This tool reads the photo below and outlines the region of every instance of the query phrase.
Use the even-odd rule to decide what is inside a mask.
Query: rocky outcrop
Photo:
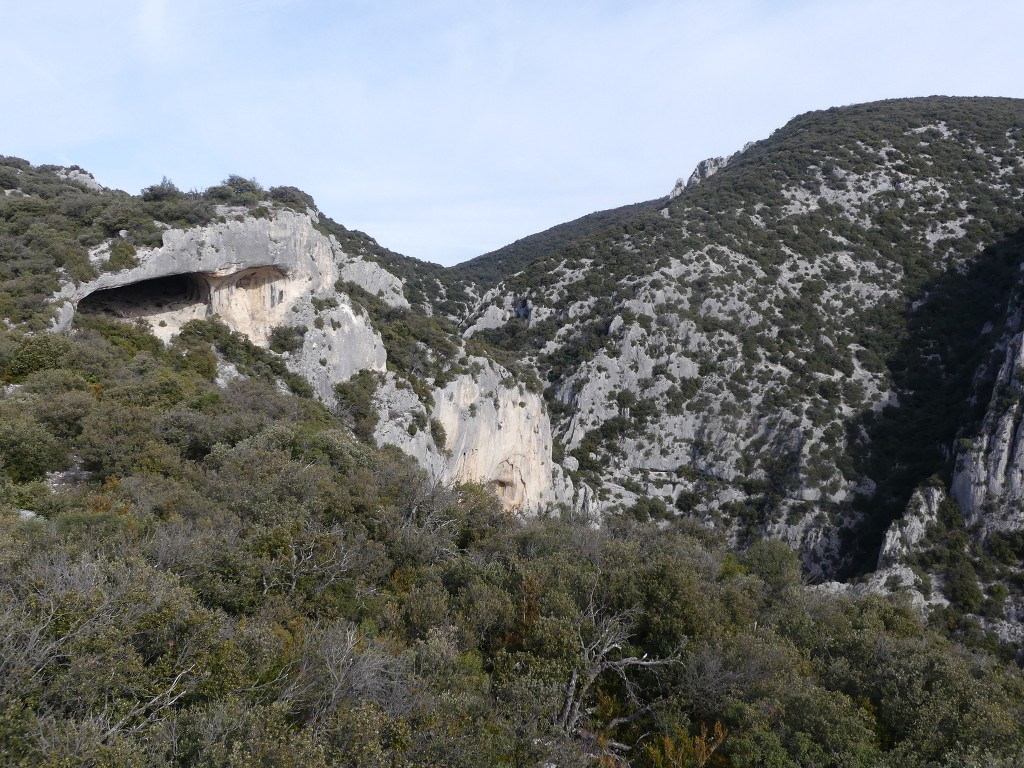
[[[375,263],[358,258],[353,258],[342,265],[341,272],[342,279],[356,284],[369,293],[379,297],[390,307],[400,309],[409,309],[410,305],[404,294],[402,280]]]
[[[728,155],[730,156],[709,158],[702,161],[697,165],[686,182],[686,186],[690,186],[698,184],[707,179],[728,165],[734,155]]]
[[[278,209],[269,219],[241,215],[203,227],[165,231],[161,248],[138,251],[136,267],[106,274],[82,285],[66,284],[54,299],[59,305],[57,329],[69,328],[75,312],[81,307],[146,321],[158,337],[168,341],[187,321],[215,315],[260,346],[267,346],[274,327],[287,326],[299,328],[304,338],[301,349],[289,355],[288,367],[307,378],[324,401],[333,400],[333,385],[364,369],[385,370],[386,354],[380,337],[362,314],[356,312],[343,294],[336,293],[334,286],[343,270],[359,260],[345,254],[335,240],[316,230],[313,215]],[[366,274],[375,293],[382,282],[371,270],[355,270],[348,279]]]
[[[902,519],[893,522],[886,533],[879,555],[877,566],[879,571],[907,564],[909,556],[915,551],[926,537],[929,527],[938,522],[939,508],[946,496],[941,487],[930,486],[916,490]]]
[[[679,177],[668,199],[675,199],[688,187],[696,185],[706,180],[727,166],[737,157],[750,147],[752,143],[747,143],[742,149],[727,156],[708,158],[698,163],[694,170],[686,181]]]
[[[991,398],[981,433],[970,441],[962,440],[951,489],[968,525],[981,524],[988,530],[1024,530],[1024,430],[1022,426],[1024,415],[1024,334],[1018,333],[1009,344]]]
[[[103,191],[107,188],[98,183],[93,175],[87,171],[77,167],[56,169],[55,173],[58,177],[78,184],[92,191]]]
[[[315,228],[315,215],[277,209],[270,218],[256,218],[230,208],[222,222],[188,230],[167,230],[161,248],[138,251],[138,265],[79,285],[66,284],[55,298],[60,308],[57,329],[69,327],[76,311],[102,312],[147,322],[157,336],[168,342],[188,320],[216,316],[260,346],[268,346],[274,329],[285,325],[300,330],[302,347],[286,354],[288,368],[310,381],[321,400],[334,402],[334,385],[365,369],[386,373],[386,352],[379,333],[334,285],[339,279],[354,283],[395,309],[409,309],[401,280],[376,263],[345,253],[336,240]],[[506,508],[532,512],[561,497],[554,490],[550,425],[542,398],[511,382],[510,373],[482,358],[472,359],[473,375],[463,374],[433,392],[434,408],[427,409],[407,383],[387,371],[376,397],[381,416],[375,437],[379,443],[394,445],[413,456],[440,482],[476,481],[493,484]]]
[[[469,339],[479,331],[502,327],[511,318],[512,314],[511,309],[505,306],[500,306],[496,304],[488,304],[484,310],[475,320],[472,325],[463,332],[463,337]]]
[[[813,589],[829,594],[844,594],[859,596],[870,594],[889,595],[898,594],[904,596],[920,615],[927,615],[931,608],[949,606],[949,600],[942,594],[943,578],[935,573],[924,579],[910,567],[911,556],[925,541],[929,528],[938,521],[939,509],[947,497],[942,488],[928,485],[915,491],[902,518],[893,522],[887,532],[879,556],[877,569],[862,582],[856,583],[824,582]]]
[[[473,376],[461,375],[435,393],[435,414],[447,437],[444,449],[448,458],[447,471],[451,478],[491,482],[506,507],[536,510],[543,502],[552,500],[552,443],[550,423],[542,398],[521,385],[507,386],[501,379],[509,375],[494,365],[480,359],[481,371]]]
[[[379,443],[391,444],[416,457],[438,481],[479,482],[492,485],[506,509],[535,514],[543,507],[564,500],[567,486],[553,467],[551,425],[543,400],[540,396],[515,383],[508,371],[483,358],[470,358],[473,374],[462,374],[432,393],[434,407],[428,412],[411,389],[401,387],[390,373],[377,393],[376,400],[381,416],[375,436]]]

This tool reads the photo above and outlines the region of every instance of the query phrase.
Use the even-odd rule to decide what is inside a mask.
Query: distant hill
[[[655,212],[666,204],[667,197],[650,201],[592,213],[567,223],[557,225],[539,233],[525,237],[496,250],[451,267],[450,271],[462,278],[473,281],[483,287],[487,288],[525,268],[534,261],[546,257],[575,242],[588,238],[605,229],[613,229],[642,215]]]

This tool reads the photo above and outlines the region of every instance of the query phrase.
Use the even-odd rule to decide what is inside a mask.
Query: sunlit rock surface
[[[164,232],[162,248],[138,251],[139,266],[106,275],[80,285],[66,284],[56,299],[61,305],[58,327],[68,328],[76,309],[102,311],[121,317],[146,321],[158,337],[168,341],[187,321],[216,315],[233,330],[245,334],[256,344],[267,347],[273,329],[280,326],[304,328],[304,344],[288,360],[289,368],[307,378],[323,400],[333,399],[332,386],[362,369],[383,370],[387,359],[381,339],[364,316],[354,311],[344,294],[336,293],[334,286],[343,270],[358,259],[349,258],[334,241],[317,230],[310,215],[277,210],[271,218],[240,216],[202,227]],[[349,271],[349,280],[371,270]]]

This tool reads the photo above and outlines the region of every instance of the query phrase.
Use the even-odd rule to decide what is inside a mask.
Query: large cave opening
[[[210,312],[210,279],[202,273],[186,273],[159,277],[113,288],[95,291],[79,301],[77,311],[84,314],[100,314],[131,321],[142,320],[148,323],[155,335],[167,342],[189,320],[205,318]]]
[[[90,314],[107,314],[123,318],[131,319],[178,311],[200,304],[205,305],[210,297],[206,279],[200,274],[193,273],[165,276],[118,287],[96,291],[83,298],[78,305],[78,312]]]
[[[130,321],[142,320],[147,322],[157,337],[167,342],[188,321],[217,314],[233,329],[247,334],[257,343],[264,343],[270,328],[281,323],[285,293],[281,282],[288,276],[277,266],[263,266],[238,271],[227,275],[203,272],[195,272],[163,276],[116,287],[98,290],[82,298],[77,304],[77,313],[101,314]]]

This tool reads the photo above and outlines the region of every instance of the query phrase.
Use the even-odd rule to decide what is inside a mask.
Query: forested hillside
[[[556,249],[538,249],[538,259],[491,289],[466,327],[478,337],[529,359],[546,386],[558,445],[577,486],[592,488],[595,507],[636,508],[637,514],[685,514],[731,528],[738,541],[778,535],[804,551],[809,567],[823,574],[872,570],[887,525],[901,515],[915,488],[933,476],[950,483],[958,440],[977,436],[1005,348],[1019,329],[1019,278],[1024,210],[1024,104],[1010,99],[951,99],[935,97],[861,105],[805,114],[738,154],[719,172],[684,189],[659,212],[650,210]]]

